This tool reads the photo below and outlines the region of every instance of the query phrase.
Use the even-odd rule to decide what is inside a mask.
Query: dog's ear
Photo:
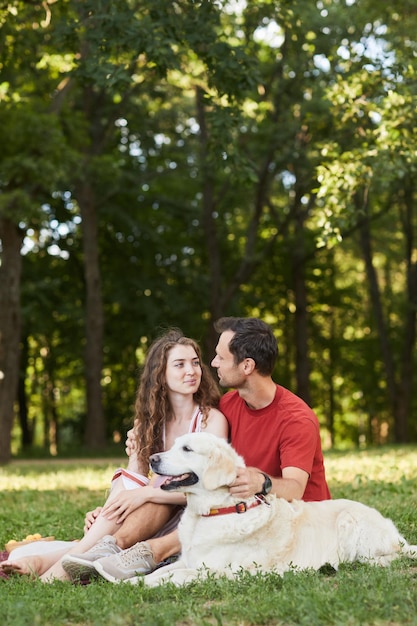
[[[230,456],[225,455],[223,450],[216,450],[209,456],[207,467],[202,477],[202,484],[206,489],[211,491],[223,486],[227,486],[233,482],[237,474],[237,468],[234,459]]]

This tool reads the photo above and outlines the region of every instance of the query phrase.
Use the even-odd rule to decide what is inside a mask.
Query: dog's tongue
[[[164,484],[169,477],[164,475],[156,475],[156,478],[154,483],[153,484],[154,488],[157,488]]]

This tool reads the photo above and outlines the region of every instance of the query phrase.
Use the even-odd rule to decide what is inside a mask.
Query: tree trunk
[[[19,346],[21,325],[20,316],[20,287],[22,262],[20,253],[23,240],[23,232],[8,218],[0,217],[0,238],[2,249],[0,269],[0,463],[7,463],[11,457],[11,437],[14,415],[14,404],[16,399],[19,373]]]
[[[209,305],[211,322],[226,314],[241,286],[249,280],[257,266],[272,247],[278,235],[278,230],[264,247],[263,252],[264,256],[255,254],[260,220],[266,204],[269,186],[270,170],[270,164],[274,157],[274,152],[270,150],[258,174],[259,178],[254,199],[253,211],[247,227],[245,249],[240,262],[228,284],[224,285],[224,278],[222,274],[222,261],[217,230],[217,222],[214,216],[217,209],[217,202],[214,191],[215,187],[215,174],[209,158],[209,129],[207,124],[203,90],[196,88],[196,112],[200,130],[200,169],[202,173],[202,222],[204,229],[210,280]],[[208,360],[213,357],[218,338],[211,323],[206,334],[205,345]],[[222,192],[217,192],[220,197]]]
[[[214,181],[212,167],[209,163],[208,152],[208,131],[205,112],[203,91],[196,87],[196,110],[200,131],[199,137],[200,159],[200,168],[202,175],[202,223],[204,230],[210,284],[208,297],[210,315],[213,322],[223,314],[221,299],[221,261],[214,216],[215,210],[214,187]],[[212,322],[208,327],[207,335],[205,341],[206,360],[210,361],[214,355],[214,349],[217,339]]]
[[[28,408],[26,389],[26,375],[28,364],[28,352],[29,348],[28,343],[28,337],[24,336],[21,341],[19,377],[18,386],[18,391],[17,395],[19,411],[19,421],[22,435],[21,440],[22,447],[24,450],[30,448],[33,443],[33,431],[32,424],[29,423]]]
[[[381,297],[377,274],[373,262],[373,255],[371,241],[371,236],[369,219],[367,212],[360,226],[360,241],[365,264],[366,272],[369,284],[370,295],[378,332],[379,341],[385,373],[389,401],[394,422],[394,436],[396,443],[404,443],[407,439],[406,426],[407,415],[402,417],[400,411],[404,412],[404,400],[401,389],[404,383],[397,387],[395,371],[395,365],[389,340],[388,328],[384,317]],[[405,360],[407,363],[412,355],[411,353]],[[359,207],[366,210],[366,201],[363,206]],[[408,393],[406,388],[402,391]]]
[[[336,356],[335,351],[336,339],[335,318],[333,310],[331,310],[329,323],[330,327],[329,332],[329,367],[328,376],[329,384],[328,388],[329,398],[329,406],[327,418],[327,427],[329,432],[330,444],[333,448],[335,441],[335,436],[334,421],[336,410],[336,401],[335,378],[334,374],[336,363]],[[332,278],[333,276],[333,264],[332,266]]]
[[[305,269],[306,257],[304,241],[304,227],[305,213],[300,205],[294,210],[295,226],[295,245],[292,258],[292,265],[295,305],[295,337],[296,359],[296,393],[300,397],[309,405],[311,405],[311,398],[309,382],[310,371],[310,367],[308,355],[308,308],[307,293],[305,277]]]
[[[86,426],[84,439],[87,446],[94,448],[104,447],[106,442],[104,413],[102,403],[102,393],[101,380],[102,376],[104,315],[103,310],[98,245],[98,219],[96,203],[93,191],[89,183],[85,180],[77,190],[77,199],[81,210],[83,242],[85,287],[86,287],[86,332],[85,365],[87,409]]]
[[[395,439],[397,443],[407,443],[409,439],[408,426],[412,401],[413,373],[414,353],[416,342],[417,298],[417,261],[415,257],[415,227],[413,223],[414,203],[413,184],[404,187],[405,208],[402,222],[406,245],[407,282],[406,301],[406,311],[404,317],[404,328],[403,345],[400,364],[400,379],[396,401],[395,427]]]

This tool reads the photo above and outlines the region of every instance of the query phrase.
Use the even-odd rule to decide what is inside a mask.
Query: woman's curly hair
[[[165,423],[169,422],[173,417],[166,384],[166,371],[168,354],[172,348],[178,345],[190,346],[194,349],[201,364],[202,374],[200,386],[194,396],[194,400],[199,406],[203,414],[203,423],[206,423],[209,411],[213,407],[217,407],[220,399],[220,391],[212,376],[208,367],[202,363],[201,351],[197,342],[190,338],[184,336],[180,330],[173,328],[152,343],[147,353],[136,398],[135,409],[135,418],[139,421],[136,429],[138,457],[139,463],[144,467],[148,467],[150,454],[161,451],[164,447],[163,436]]]

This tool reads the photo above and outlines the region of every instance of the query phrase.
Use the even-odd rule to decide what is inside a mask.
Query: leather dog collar
[[[241,514],[252,508],[256,507],[262,504],[268,504],[265,498],[260,494],[255,495],[255,501],[247,505],[246,502],[242,501],[232,506],[220,508],[211,508],[209,512],[201,515],[204,517],[229,514],[234,513]]]

